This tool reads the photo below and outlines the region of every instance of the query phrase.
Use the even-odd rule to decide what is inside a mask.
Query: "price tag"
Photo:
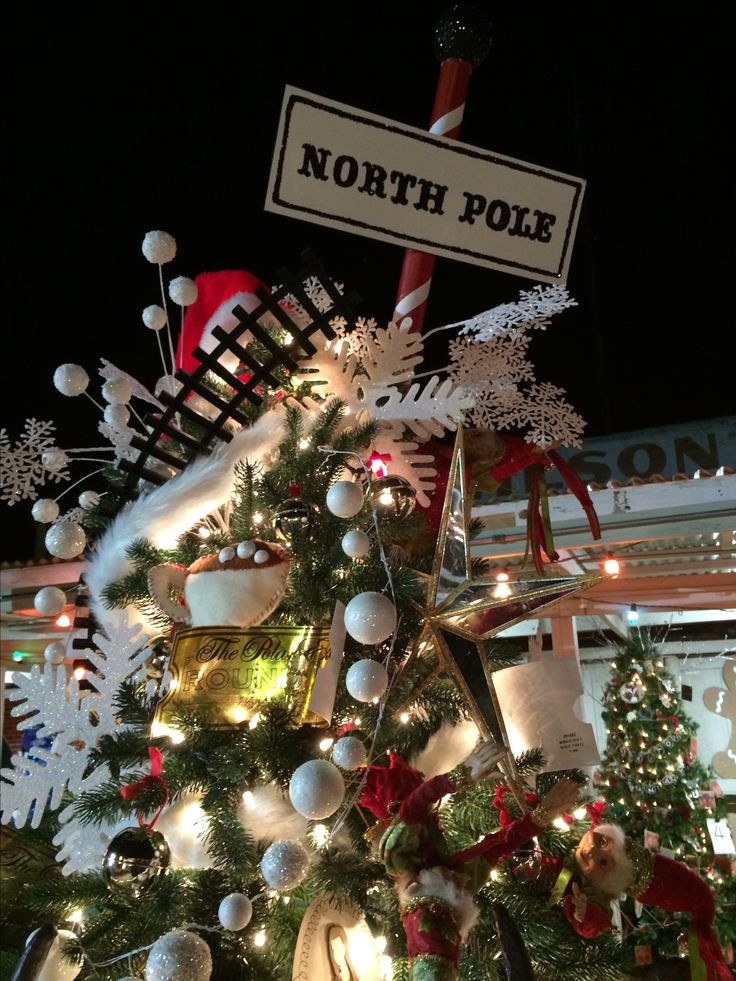
[[[726,818],[722,818],[718,820],[708,818],[707,824],[715,855],[730,855],[736,852],[730,828]]]

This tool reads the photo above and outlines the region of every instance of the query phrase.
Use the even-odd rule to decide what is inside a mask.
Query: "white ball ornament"
[[[32,515],[35,520],[40,523],[49,523],[55,521],[59,514],[60,509],[58,503],[52,499],[39,499],[33,504],[32,511]]]
[[[69,397],[77,396],[85,392],[89,384],[90,379],[88,374],[82,366],[71,363],[59,365],[55,371],[53,377],[53,383],[57,390],[62,394]]]
[[[52,473],[57,473],[66,467],[69,461],[65,452],[57,448],[48,450],[42,453],[41,461],[44,468]]]
[[[37,611],[45,616],[53,616],[60,612],[66,604],[66,596],[63,590],[57,587],[51,586],[47,586],[39,590],[36,594],[34,600],[34,605]]]
[[[308,819],[319,820],[329,817],[338,809],[344,799],[345,791],[344,779],[336,766],[327,760],[310,760],[297,768],[292,775],[289,787],[289,794],[291,802],[297,812]]]
[[[337,482],[330,487],[326,496],[326,502],[328,510],[337,517],[350,518],[354,516],[361,510],[364,500],[363,492],[360,485],[352,481],[343,480]]]
[[[232,893],[222,899],[218,909],[218,917],[221,924],[224,929],[236,932],[243,930],[249,923],[252,917],[253,908],[251,900],[246,895],[239,893]]]
[[[192,304],[197,300],[198,290],[196,283],[188,277],[181,276],[172,280],[169,284],[169,295],[173,302],[180,306],[188,306]]]
[[[124,405],[129,402],[133,393],[132,385],[125,379],[120,377],[106,381],[101,390],[104,399],[109,403],[115,405]]]
[[[166,232],[159,230],[147,232],[142,243],[142,251],[145,257],[149,262],[157,264],[164,264],[171,261],[175,257],[177,248],[176,241],[173,236]]]
[[[154,331],[160,331],[166,325],[167,317],[165,310],[161,306],[153,304],[145,308],[142,313],[142,319],[145,326]]]
[[[389,598],[380,593],[368,591],[359,594],[349,601],[345,609],[344,620],[346,631],[353,639],[363,644],[372,645],[380,643],[392,634],[396,627],[397,617],[395,606]]]
[[[66,645],[60,641],[56,641],[47,645],[44,650],[44,657],[46,662],[54,666],[58,666],[64,662],[66,654]]]
[[[364,557],[369,552],[371,545],[369,536],[364,532],[357,530],[351,530],[344,535],[341,543],[344,553],[350,557],[356,559]]]
[[[346,770],[354,770],[366,764],[367,760],[367,751],[365,746],[361,740],[353,736],[343,736],[334,745],[332,751],[332,758],[335,764]]]
[[[35,981],[73,981],[81,972],[83,965],[79,962],[71,962],[65,957],[63,949],[69,942],[78,940],[77,935],[72,931],[60,928],[56,933],[42,963],[33,975]],[[26,940],[27,949],[39,932],[40,928],[33,931]]]
[[[309,863],[309,855],[301,843],[295,840],[283,839],[273,842],[264,853],[260,868],[265,881],[272,889],[285,890],[294,888],[300,884],[306,873]]]
[[[173,930],[159,938],[152,947],[147,960],[145,974],[146,981],[209,981],[212,971],[212,961],[210,949],[206,942],[195,933],[185,930]]]
[[[81,526],[74,521],[57,521],[48,528],[45,538],[45,545],[48,551],[52,556],[64,559],[74,558],[83,552],[86,544],[86,536]]]
[[[368,703],[381,698],[385,692],[388,684],[388,675],[386,670],[380,662],[370,659],[366,659],[357,662],[348,669],[346,676],[346,688],[349,694],[358,701]]]
[[[104,421],[114,429],[119,430],[123,430],[127,425],[130,418],[130,410],[124,404],[108,404],[105,408],[103,413]]]
[[[96,507],[100,499],[100,494],[92,490],[88,490],[80,493],[78,500],[80,507],[86,510]]]

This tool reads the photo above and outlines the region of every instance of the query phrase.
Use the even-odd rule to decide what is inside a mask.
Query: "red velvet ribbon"
[[[556,467],[570,491],[577,499],[585,512],[594,540],[599,540],[601,536],[600,524],[587,488],[579,476],[575,471],[556,450],[550,450],[545,453],[546,458]]]
[[[585,810],[590,818],[591,826],[591,830],[595,829],[602,821],[602,813],[605,807],[605,801],[598,801],[585,804]]]
[[[149,747],[150,774],[137,782],[120,787],[120,795],[125,801],[134,799],[147,788],[157,783],[163,788],[164,798],[159,808],[151,821],[147,826],[140,811],[137,814],[139,825],[149,830],[153,828],[169,798],[169,793],[167,785],[161,776],[163,761],[160,751],[154,747]]]

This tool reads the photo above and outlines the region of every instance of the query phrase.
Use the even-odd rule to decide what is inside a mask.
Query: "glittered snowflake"
[[[23,433],[12,446],[6,429],[0,430],[0,449],[1,499],[12,505],[24,499],[35,500],[39,494],[37,489],[49,481],[57,482],[69,479],[66,455],[56,446],[54,434],[55,426],[51,421],[39,421],[32,418],[26,420]]]

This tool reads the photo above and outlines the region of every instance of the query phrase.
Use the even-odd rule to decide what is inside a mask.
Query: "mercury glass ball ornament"
[[[405,518],[412,514],[415,509],[417,501],[416,491],[409,481],[399,475],[389,475],[371,480],[368,491],[369,499],[380,516],[395,518]]]
[[[351,530],[343,536],[341,544],[344,553],[354,559],[362,558],[370,552],[371,543],[370,538],[366,533],[359,530]]]
[[[170,851],[167,841],[160,832],[143,827],[131,827],[119,832],[108,845],[102,868],[103,877],[111,890],[122,893],[135,900],[158,878],[167,873],[170,862]]]
[[[355,663],[347,670],[345,683],[348,693],[359,702],[369,703],[381,698],[385,693],[388,683],[388,675],[386,670],[380,662],[372,659],[365,659]]]
[[[73,521],[57,521],[48,528],[45,537],[45,545],[48,551],[52,556],[64,559],[74,558],[83,552],[86,544],[86,534],[80,525]]]
[[[232,893],[223,898],[218,909],[218,919],[224,929],[236,932],[243,930],[248,924],[252,917],[253,908],[251,900],[246,895],[239,893]]]
[[[66,645],[60,641],[56,641],[47,645],[44,649],[44,657],[47,662],[54,666],[58,666],[64,662],[66,654]]]
[[[272,527],[278,539],[286,544],[290,544],[295,535],[307,535],[314,527],[319,515],[319,509],[314,505],[308,503],[297,496],[284,501],[277,506],[273,513],[272,522]]]
[[[54,586],[42,587],[35,595],[34,600],[34,608],[41,614],[45,616],[53,616],[59,613],[63,609],[66,604],[66,595],[62,589]]]
[[[295,840],[283,839],[273,842],[264,853],[260,867],[265,881],[272,889],[285,890],[294,888],[300,884],[306,873],[309,863],[309,855],[301,843]]]
[[[210,949],[206,941],[193,932],[179,929],[171,931],[158,939],[151,948],[146,964],[145,977],[146,981],[209,981],[212,973],[212,959]]]
[[[60,511],[58,503],[52,499],[37,499],[33,505],[32,510],[32,515],[35,520],[40,523],[51,523],[57,519]]]
[[[326,502],[328,510],[337,517],[344,518],[354,517],[362,508],[364,499],[361,485],[352,481],[342,480],[332,485],[329,489],[326,496]]]
[[[57,390],[62,394],[69,397],[77,396],[85,392],[89,384],[89,375],[83,367],[77,364],[68,363],[60,365],[55,371],[53,377],[53,383]]]
[[[380,643],[390,636],[395,629],[397,620],[396,608],[390,599],[381,593],[367,591],[356,596],[347,604],[344,614],[344,621],[347,632],[352,638],[362,644],[373,645]]]
[[[343,769],[348,770],[354,770],[365,765],[367,761],[367,751],[363,742],[355,736],[343,736],[334,745],[332,751],[332,758],[334,763]]]
[[[344,799],[345,791],[344,779],[338,768],[332,763],[326,760],[314,759],[300,765],[293,773],[289,787],[289,794],[291,802],[297,812],[308,819],[319,820],[329,817],[338,809]]]

